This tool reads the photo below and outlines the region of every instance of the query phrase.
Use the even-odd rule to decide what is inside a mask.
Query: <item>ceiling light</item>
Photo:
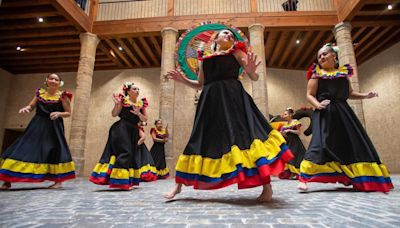
[[[393,7],[390,3],[387,8],[389,9],[387,10],[392,10],[393,8]]]
[[[38,17],[38,21],[41,23],[44,22],[44,19],[40,17],[39,19]]]
[[[16,47],[16,50],[19,51],[21,50],[21,47],[17,46],[19,47]]]
[[[296,44],[299,44],[300,42],[300,40],[296,40]]]
[[[120,49],[118,50],[123,51],[123,48],[121,46],[117,48]]]

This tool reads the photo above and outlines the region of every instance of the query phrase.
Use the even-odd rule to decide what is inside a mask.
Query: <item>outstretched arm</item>
[[[348,77],[349,83],[349,98],[352,99],[367,99],[375,97],[378,97],[378,93],[373,91],[371,91],[367,93],[363,93],[355,91],[354,90],[351,83],[351,81]]]
[[[261,60],[257,62],[257,55],[256,55],[252,52],[248,52],[247,54],[241,50],[236,50],[233,54],[239,63],[243,68],[252,81],[257,81],[259,77],[259,76],[256,72],[257,67],[261,64]]]
[[[22,113],[28,113],[33,110],[36,106],[37,102],[37,97],[35,96],[28,105],[20,109],[19,111],[20,115]]]
[[[204,73],[202,67],[202,61],[201,63],[200,61],[199,66],[198,80],[193,80],[189,79],[183,75],[183,74],[176,70],[169,71],[165,76],[166,79],[171,79],[184,84],[192,88],[197,90],[201,90],[203,86],[204,80]]]

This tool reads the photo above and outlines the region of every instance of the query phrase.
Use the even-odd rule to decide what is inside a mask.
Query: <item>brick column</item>
[[[339,49],[339,57],[338,55],[340,65],[349,64],[354,68],[354,74],[351,79],[352,86],[355,91],[359,91],[360,86],[359,85],[357,66],[357,64],[353,44],[351,34],[351,27],[350,23],[346,22],[338,23],[333,30],[334,35]],[[365,128],[365,121],[364,117],[362,100],[348,100],[349,104],[352,108],[362,124]]]
[[[70,148],[76,167],[76,173],[79,175],[83,175],[85,154],[86,130],[87,126],[91,92],[93,73],[97,46],[100,40],[95,34],[89,33],[82,33],[80,36],[81,46],[80,57],[76,81],[77,85],[75,95],[73,101],[74,103],[72,116],[70,136]]]
[[[175,82],[172,80],[165,80],[164,75],[169,71],[175,69],[175,60],[174,55],[175,51],[175,47],[178,35],[178,29],[167,27],[162,29],[161,33],[162,35],[162,49],[161,64],[160,87],[160,117],[164,123],[168,123],[169,139],[165,146],[166,151],[166,159],[167,165],[173,172],[175,165],[175,158],[173,148],[174,139],[173,138],[174,128],[173,130],[174,122],[174,116]]]
[[[261,61],[261,63],[257,69],[257,72],[259,76],[259,80],[252,83],[252,96],[257,106],[265,116],[269,120],[268,97],[266,74],[265,48],[264,47],[264,26],[260,24],[253,24],[249,26],[250,42],[253,51],[257,56],[257,61]]]

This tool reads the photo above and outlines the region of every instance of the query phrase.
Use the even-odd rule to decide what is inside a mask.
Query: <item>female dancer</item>
[[[287,163],[285,171],[279,174],[279,179],[287,179],[296,178],[300,173],[300,164],[303,159],[306,150],[299,136],[301,133],[301,127],[302,125],[300,121],[293,119],[294,111],[292,108],[287,108],[282,116],[286,122],[280,129],[280,131],[286,140],[289,147],[295,157],[295,158]]]
[[[252,52],[247,53],[245,45],[236,41],[233,32],[227,29],[217,32],[212,45],[213,54],[206,56],[198,56],[201,61],[198,80],[190,80],[176,70],[168,72],[166,77],[182,83],[195,89],[203,89],[198,104],[193,129],[188,143],[183,153],[179,158],[176,167],[176,184],[173,190],[165,195],[166,199],[171,199],[181,191],[182,184],[192,186],[196,189],[216,189],[237,183],[239,189],[263,186],[262,192],[258,198],[259,201],[270,201],[272,197],[272,189],[270,183],[270,174],[278,174],[284,169],[285,163],[293,157],[282,136],[278,131],[272,129],[267,123],[266,119],[256,106],[252,98],[247,94],[238,78],[240,68],[243,67],[248,76],[255,81],[259,79],[256,69],[260,63],[256,62],[256,57]]]
[[[141,178],[142,180],[147,182],[156,181],[157,179],[157,171],[154,160],[153,159],[150,152],[147,147],[145,143],[146,136],[145,133],[143,126],[146,126],[142,124],[145,122],[140,122],[138,126],[139,130],[138,151],[136,157],[140,157],[136,160],[142,161],[142,165],[141,166],[143,170],[147,170],[146,172],[141,174]]]
[[[56,189],[62,188],[62,182],[71,179],[75,178],[75,168],[64,134],[64,129],[63,118],[69,117],[71,113],[70,105],[72,94],[65,91],[60,91],[63,82],[58,74],[51,74],[47,76],[45,81],[46,89],[42,88],[36,90],[36,94],[30,103],[26,106],[19,110],[19,113],[28,113],[36,108],[36,113],[21,137],[16,140],[1,156],[0,161],[0,180],[5,181],[0,189],[6,189],[10,188],[12,182],[42,182],[46,180],[54,181],[54,184],[48,187]]]
[[[363,127],[355,114],[347,102],[347,98],[354,99],[367,99],[379,96],[376,92],[361,93],[353,90],[349,79],[353,74],[353,70],[350,65],[338,66],[337,54],[334,48],[329,44],[322,47],[318,52],[317,58],[319,65],[315,64],[310,67],[307,76],[309,80],[307,88],[307,100],[316,108],[313,115],[312,140],[301,164],[300,183],[298,187],[301,190],[307,190],[306,182],[311,182],[334,183],[338,182],[347,185],[353,185],[353,188],[362,191],[374,191],[389,192],[393,187],[386,167],[381,161],[372,143]]]
[[[169,175],[169,170],[166,165],[165,156],[165,143],[168,142],[168,124],[165,129],[164,127],[163,129],[163,124],[161,119],[159,119],[155,121],[155,128],[152,128],[150,132],[152,136],[154,143],[150,151],[151,154],[155,163],[157,170],[157,178],[160,179],[166,179]]]
[[[146,98],[139,99],[139,88],[133,83],[125,83],[123,87],[124,94],[113,94],[114,106],[112,113],[113,117],[119,116],[121,118],[110,127],[108,140],[103,153],[99,162],[94,168],[90,178],[91,182],[101,185],[109,185],[110,188],[117,188],[126,190],[130,190],[135,185],[139,185],[140,180],[147,179],[150,174],[151,168],[145,164],[145,158],[138,153],[139,132],[138,125],[139,121],[147,121],[146,109],[148,105]]]

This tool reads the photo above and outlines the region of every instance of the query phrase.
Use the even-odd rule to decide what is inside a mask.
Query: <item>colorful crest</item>
[[[212,41],[211,39],[215,33],[221,30],[226,29],[231,30],[237,39],[237,40],[242,42],[248,47],[248,40],[242,31],[234,27],[219,22],[215,23],[209,22],[202,22],[189,29],[184,33],[180,37],[177,43],[176,48],[175,56],[176,64],[176,68],[187,77],[194,80],[197,79],[197,76],[199,68],[198,51],[202,51],[206,55],[212,52],[211,47]]]

